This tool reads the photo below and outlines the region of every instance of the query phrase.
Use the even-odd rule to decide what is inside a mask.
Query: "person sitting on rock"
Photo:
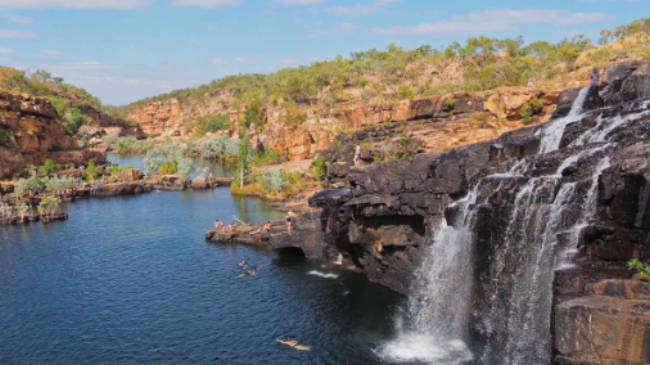
[[[271,230],[272,226],[270,221],[268,221],[263,225],[262,230],[262,232],[265,233],[269,233]]]
[[[216,230],[220,232],[224,230],[224,226],[225,226],[223,221],[219,219],[218,219],[214,221],[214,226]]]
[[[290,234],[292,234],[294,228],[295,220],[295,213],[291,210],[290,209],[285,218],[285,222],[287,227],[287,232]]]

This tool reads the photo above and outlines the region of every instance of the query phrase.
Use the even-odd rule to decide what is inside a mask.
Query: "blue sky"
[[[371,48],[383,48],[390,43],[409,48],[428,43],[435,47],[480,34],[501,37],[523,35],[527,41],[540,39],[557,40],[579,33],[596,38],[600,29],[613,27],[650,14],[650,4],[645,0],[576,0],[510,1],[465,0],[447,1],[399,0],[44,0],[0,0],[0,64],[31,71],[42,68],[88,90],[110,104],[122,104],[182,87],[194,86],[230,74],[253,72],[270,72],[283,67],[299,65]]]

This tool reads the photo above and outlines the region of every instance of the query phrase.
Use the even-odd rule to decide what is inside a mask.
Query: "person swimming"
[[[298,351],[309,351],[311,350],[311,346],[304,345],[299,343],[297,340],[290,338],[286,338],[284,339],[280,339],[276,341],[281,344],[292,348]]]

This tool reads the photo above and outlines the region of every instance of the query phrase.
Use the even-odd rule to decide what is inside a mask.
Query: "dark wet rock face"
[[[474,280],[469,338],[482,364],[643,364],[649,361],[650,343],[646,341],[650,312],[647,284],[633,278],[625,263],[632,258],[650,259],[650,63],[627,63],[608,68],[603,83],[583,94],[582,113],[571,120],[580,90],[570,90],[560,95],[556,116],[568,122],[559,129],[556,149],[547,147],[552,124],[514,131],[492,142],[473,145],[434,155],[419,155],[411,159],[362,168],[352,168],[338,175],[353,189],[329,191],[315,196],[310,203],[323,209],[321,223],[325,240],[372,280],[406,294],[412,294],[413,274],[430,247],[441,222],[453,227],[467,225],[472,233]],[[476,198],[470,207],[469,222],[459,222],[459,205],[452,205],[475,189]]]

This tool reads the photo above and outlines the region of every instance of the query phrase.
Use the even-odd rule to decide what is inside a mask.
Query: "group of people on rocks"
[[[238,225],[234,224],[230,224],[226,225],[222,220],[218,219],[214,221],[214,226],[215,230],[219,233],[226,234],[230,234],[235,232]],[[290,209],[285,217],[286,230],[287,229],[288,234],[292,234],[295,227],[296,214]],[[266,221],[262,226],[255,231],[255,233],[260,234],[269,233],[272,229],[272,225],[271,221]]]

